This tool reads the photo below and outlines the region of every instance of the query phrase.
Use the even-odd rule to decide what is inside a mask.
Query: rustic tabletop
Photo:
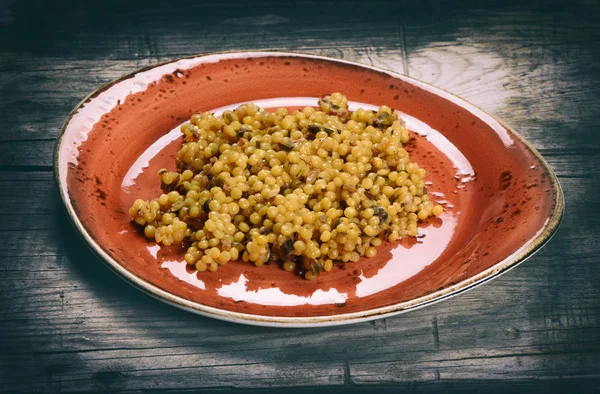
[[[0,389],[9,392],[131,392],[175,390],[218,392],[314,392],[413,391],[417,392],[600,391],[600,277],[598,243],[600,229],[598,168],[600,161],[600,3],[594,1],[523,4],[519,1],[467,2],[454,1],[350,2],[312,1],[231,0],[221,5],[188,1],[166,2],[52,2],[30,1],[0,1],[0,286]],[[530,260],[496,280],[442,303],[392,318],[336,328],[278,329],[237,325],[197,316],[160,303],[118,279],[85,247],[64,215],[53,176],[53,150],[58,132],[68,113],[82,98],[102,84],[137,69],[181,56],[219,51],[250,49],[295,51],[352,60],[393,70],[439,86],[468,100],[500,118],[524,135],[547,158],[564,188],[567,209],[563,222],[553,240]]]

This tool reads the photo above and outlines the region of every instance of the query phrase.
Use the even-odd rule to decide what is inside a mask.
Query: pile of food
[[[185,141],[177,156],[177,171],[160,170],[159,176],[164,193],[150,201],[136,200],[128,212],[134,221],[144,227],[145,236],[165,245],[188,243],[185,262],[201,271],[216,271],[220,265],[239,260],[259,266],[277,262],[287,271],[294,271],[312,280],[323,271],[330,271],[335,264],[358,261],[361,256],[374,257],[381,242],[417,235],[417,221],[443,213],[443,208],[430,200],[425,188],[425,170],[410,161],[408,152],[402,146],[409,140],[409,132],[393,110],[384,105],[376,111],[360,109],[350,113],[347,98],[338,92],[319,99],[318,108],[309,107],[291,112],[284,108],[269,112],[253,104],[245,104],[218,117],[210,113],[195,114],[181,129]]]

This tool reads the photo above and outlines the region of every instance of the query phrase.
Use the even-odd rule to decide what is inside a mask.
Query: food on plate
[[[143,229],[145,236],[165,245],[185,243],[189,246],[184,260],[199,271],[216,271],[220,265],[239,260],[259,266],[272,263],[280,264],[284,270],[296,272],[308,279],[314,279],[322,272],[331,271],[334,265],[358,261],[361,256],[374,257],[383,241],[395,241],[407,236],[417,236],[417,222],[442,214],[444,208],[430,200],[425,187],[425,170],[412,161],[403,146],[409,139],[409,133],[395,111],[384,105],[376,111],[361,109],[349,111],[347,98],[338,92],[319,99],[317,108],[309,107],[291,112],[284,107],[270,112],[251,103],[217,116],[207,112],[195,114],[181,128],[185,140],[176,158],[177,171],[160,170],[158,174],[164,193],[150,201],[136,200],[128,212]]]

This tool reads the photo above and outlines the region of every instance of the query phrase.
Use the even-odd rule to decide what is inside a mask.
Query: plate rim
[[[529,258],[551,239],[558,229],[564,214],[565,206],[563,190],[555,173],[540,153],[522,136],[514,129],[492,115],[468,101],[443,89],[422,81],[394,71],[357,62],[325,56],[304,53],[261,50],[259,51],[235,51],[213,52],[180,57],[144,67],[123,75],[100,86],[79,102],[68,115],[60,129],[56,142],[53,155],[54,178],[59,190],[62,205],[77,233],[88,247],[109,269],[126,282],[154,298],[184,310],[204,316],[235,323],[240,323],[259,326],[296,328],[332,326],[358,323],[393,316],[430,305],[455,296],[479,286],[507,272]],[[533,155],[538,162],[548,173],[554,197],[554,205],[550,214],[540,231],[532,238],[528,240],[516,251],[491,267],[469,278],[445,288],[411,300],[367,310],[343,314],[305,317],[294,317],[259,315],[225,310],[201,304],[170,293],[132,273],[114,259],[95,241],[82,224],[71,203],[67,184],[62,182],[59,163],[61,146],[67,128],[75,114],[88,102],[109,88],[140,73],[183,60],[219,57],[218,61],[234,56],[241,58],[282,57],[292,57],[307,58],[350,65],[383,73],[395,78],[424,88],[438,95],[441,93],[470,110],[474,109],[490,117],[508,131],[511,136],[518,139]]]

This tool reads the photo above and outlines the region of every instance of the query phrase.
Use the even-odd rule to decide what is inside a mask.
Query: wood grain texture
[[[600,201],[600,184],[597,169],[600,164],[600,4],[593,1],[568,2],[466,1],[419,2],[349,1],[342,6],[330,1],[256,1],[249,7],[239,0],[212,5],[181,1],[176,4],[154,1],[85,3],[69,1],[59,3],[29,0],[0,2],[0,184],[0,306],[0,386],[4,392],[143,392],[148,391],[227,392],[378,392],[600,392],[600,281],[599,258],[600,216],[594,212]],[[85,247],[63,213],[52,173],[52,154],[58,132],[69,111],[86,95],[104,83],[136,69],[181,56],[215,51],[253,49],[290,50],[358,61],[404,73],[455,93],[505,121],[526,137],[542,153],[560,178],[568,207],[561,227],[551,242],[527,262],[490,283],[436,305],[393,318],[336,328],[288,330],[241,326],[192,315],[155,301],[117,278]]]

